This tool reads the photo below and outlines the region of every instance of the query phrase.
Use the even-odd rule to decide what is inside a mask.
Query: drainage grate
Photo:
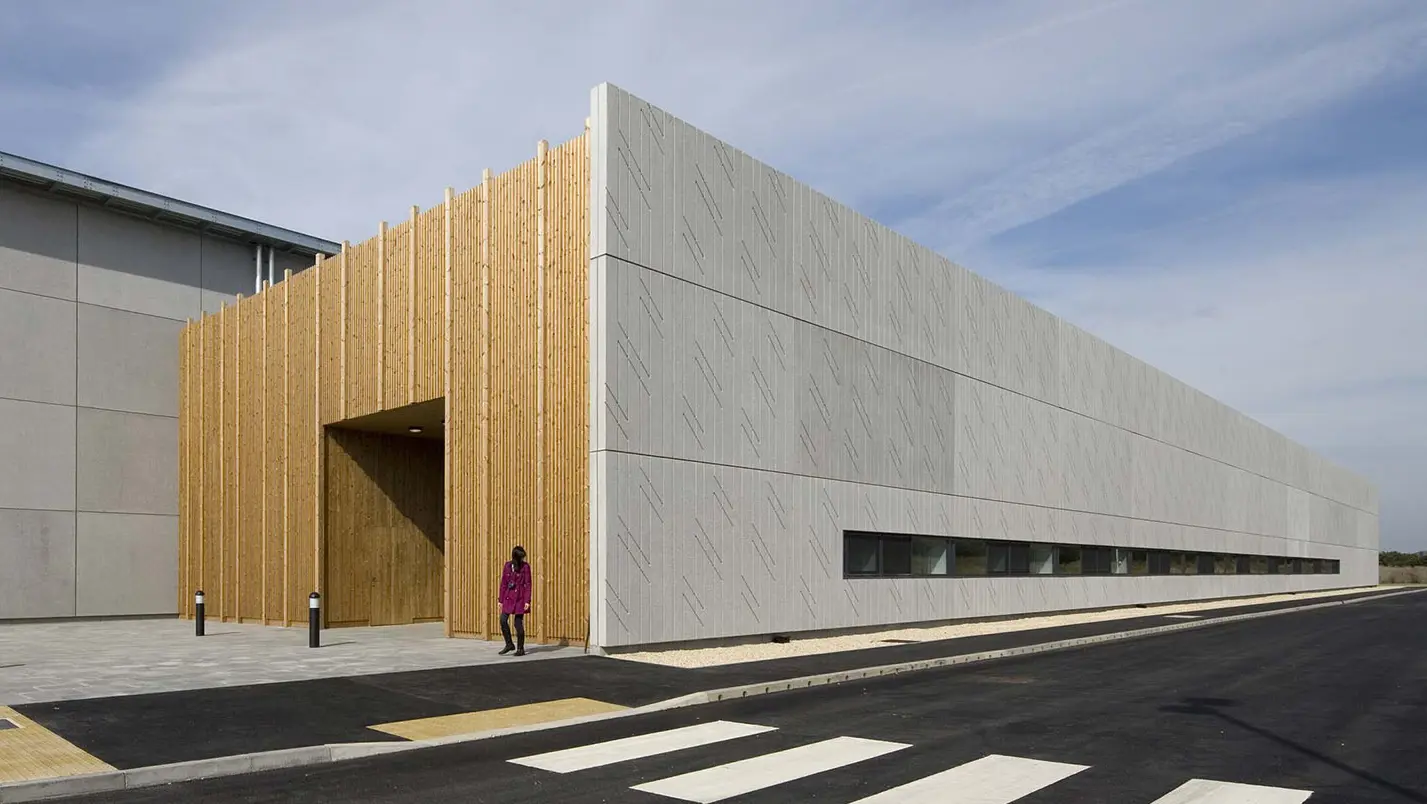
[[[908,644],[917,643],[921,640],[907,639],[882,639],[881,642],[885,643]]]
[[[12,720],[4,718],[0,718],[0,731],[15,729],[20,727]]]

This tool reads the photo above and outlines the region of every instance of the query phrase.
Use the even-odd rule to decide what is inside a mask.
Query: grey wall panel
[[[82,207],[79,211],[79,278],[78,299],[82,302],[182,320],[198,315],[201,302],[200,292],[201,248],[199,235],[176,229],[171,229],[97,209]]]
[[[1341,503],[1371,503],[1372,488],[1188,386],[631,96],[605,85],[592,96],[591,278],[592,605],[597,643],[616,645],[1341,586],[1370,576],[1376,528]],[[842,577],[842,532],[852,529],[1167,549],[1340,558],[1346,572],[1332,577],[1079,578],[845,581]]]
[[[75,612],[75,520],[73,512],[24,510],[0,508],[0,620],[7,619],[72,616]]]
[[[69,301],[0,289],[0,397],[30,401],[73,404],[75,400],[75,327],[75,304]]]
[[[172,416],[178,416],[178,337],[183,324],[171,319],[80,304],[78,318],[79,402],[81,406]]]
[[[0,399],[0,490],[0,508],[59,510],[75,510],[75,409],[71,407]]]
[[[201,287],[204,292],[205,306],[210,298],[231,301],[238,293],[248,297],[255,293],[255,246],[212,237],[203,237],[200,244],[201,256]]]
[[[615,646],[770,633],[978,617],[1309,590],[1373,582],[1376,552],[1328,545],[1313,549],[1284,539],[1240,536],[1211,530],[879,487],[627,454],[603,453],[615,540],[607,554],[604,646]],[[1217,551],[1242,550],[1290,555],[1310,552],[1344,561],[1344,576],[1086,577],[921,579],[891,581],[842,578],[840,539],[842,528],[942,533],[950,520],[958,534]]]
[[[39,196],[0,186],[0,288],[72,300],[76,298],[76,236],[78,211],[75,204]]]
[[[178,521],[176,516],[131,515],[81,512],[77,516],[77,532],[75,542],[76,611],[77,615],[141,615],[174,613],[177,589]]]
[[[177,418],[81,408],[78,412],[78,509],[82,511],[112,513],[177,514],[177,469],[178,433]]]

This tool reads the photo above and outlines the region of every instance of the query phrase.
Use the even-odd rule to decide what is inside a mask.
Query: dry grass
[[[1416,567],[1380,567],[1380,584],[1427,584],[1427,566],[1420,566]]]

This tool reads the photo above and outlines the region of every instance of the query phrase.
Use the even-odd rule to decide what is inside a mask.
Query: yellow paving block
[[[622,710],[626,707],[585,698],[570,698],[525,705],[375,725],[368,728],[410,740],[430,739],[547,722]]]
[[[0,783],[18,782],[102,772],[116,770],[113,766],[103,762],[10,708],[0,706],[0,718],[14,723],[17,728],[0,728]]]

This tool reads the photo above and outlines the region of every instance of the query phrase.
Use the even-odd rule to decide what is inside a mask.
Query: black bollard
[[[316,592],[312,592],[309,597],[309,648],[317,648],[320,646],[320,595]]]
[[[202,590],[198,590],[195,594],[195,632],[196,636],[201,637],[205,635],[205,598]]]

